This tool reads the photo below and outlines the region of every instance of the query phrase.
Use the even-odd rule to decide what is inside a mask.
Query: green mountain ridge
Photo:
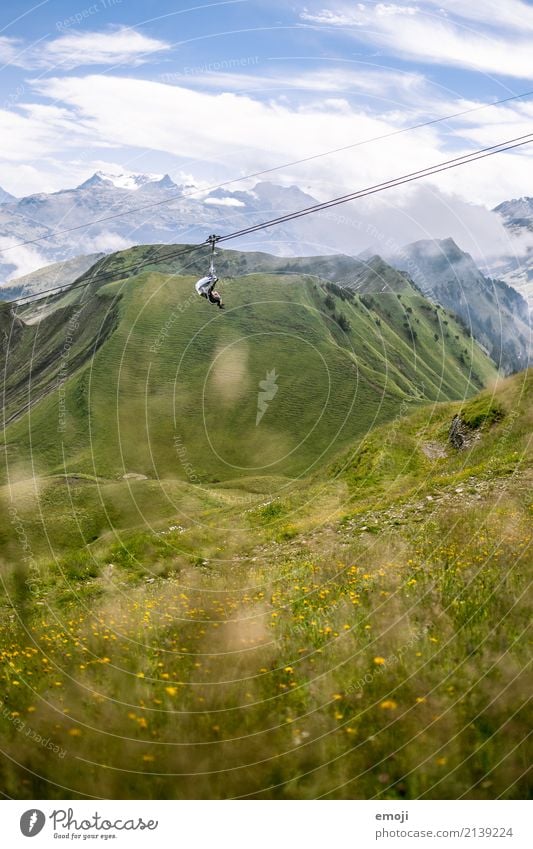
[[[6,349],[3,394],[7,456],[28,457],[38,474],[63,471],[117,478],[127,473],[187,479],[188,473],[176,450],[176,441],[185,446],[188,467],[200,481],[227,480],[266,472],[291,477],[306,473],[379,422],[395,416],[399,404],[467,397],[496,376],[495,368],[453,317],[428,302],[405,277],[379,261],[358,264],[357,292],[304,274],[278,271],[273,257],[271,273],[235,272],[259,260],[233,252],[224,257],[235,276],[222,278],[228,309],[220,314],[194,294],[194,275],[159,270],[156,261],[166,268],[157,245],[124,252],[105,261],[106,278],[35,305],[18,309],[17,330]],[[273,371],[279,376],[273,404],[256,424],[261,383]],[[130,277],[130,268],[154,254],[154,265]],[[397,283],[402,293],[381,290]],[[99,262],[84,278],[100,271]],[[201,269],[200,258],[190,264]],[[360,293],[365,288],[380,295]]]
[[[517,291],[503,281],[486,277],[478,268],[470,255],[460,249],[452,238],[441,240],[421,240],[405,247],[400,256],[391,260],[400,268],[408,268],[411,275],[424,294],[453,312],[470,328],[473,335],[486,349],[491,357],[506,374],[524,369],[528,365],[531,354],[531,328],[527,302]]]

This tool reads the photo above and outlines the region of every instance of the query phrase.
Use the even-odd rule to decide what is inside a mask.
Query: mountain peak
[[[16,200],[15,196],[5,190],[1,187],[0,188],[0,204],[9,203]]]
[[[295,185],[287,186],[283,186],[267,181],[263,181],[257,183],[254,187],[253,192],[262,200],[268,200],[274,202],[281,200],[285,201],[289,200],[300,201],[316,200]]]
[[[503,218],[508,220],[524,218],[529,218],[533,213],[533,197],[524,196],[517,199],[512,199],[508,201],[505,201],[495,207],[493,211],[503,216]]]
[[[177,188],[177,184],[171,178],[167,172],[160,179],[156,181],[160,187],[165,188]]]
[[[138,174],[126,172],[118,173],[108,173],[98,169],[92,176],[76,188],[82,189],[107,186],[108,187],[113,186],[117,188],[133,191],[138,189],[149,183],[162,182],[167,178],[170,183],[173,183],[168,175],[163,176],[150,174]]]
[[[161,177],[146,180],[140,187],[142,189],[165,189],[178,190],[183,187],[176,184],[169,175],[168,172]]]

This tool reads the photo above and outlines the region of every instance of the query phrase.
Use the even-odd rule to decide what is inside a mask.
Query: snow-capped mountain
[[[94,253],[109,253],[138,244],[201,243],[212,233],[226,234],[313,205],[317,200],[297,186],[284,186],[269,182],[259,182],[251,188],[233,190],[230,186],[211,190],[201,189],[189,182],[176,182],[168,175],[97,171],[75,188],[49,193],[40,193],[17,199],[10,196],[0,204],[0,286],[8,286],[10,280],[51,264]],[[302,256],[360,252],[365,230],[365,208],[346,206],[341,211],[332,209],[307,217],[300,218],[234,241],[230,246],[244,250],[260,250],[283,256]],[[496,209],[520,247],[520,262],[510,256],[483,270],[484,276],[503,279],[533,301],[533,199],[525,197],[502,204]],[[376,253],[377,245],[371,245],[371,254]],[[437,274],[433,262],[430,274]]]
[[[77,187],[79,189],[91,188],[95,186],[111,185],[116,188],[134,191],[149,183],[158,182],[164,179],[174,185],[168,175],[161,175],[139,174],[125,172],[116,174],[104,172],[100,170],[94,173],[90,178]]]
[[[509,226],[526,226],[530,229],[533,228],[533,198],[525,196],[520,198],[504,202],[495,207],[494,212],[498,213]]]
[[[514,253],[506,257],[502,257],[492,264],[489,270],[492,275],[500,278],[519,291],[528,302],[530,308],[533,312],[533,197],[524,197],[503,202],[493,210],[502,217],[503,222],[511,237],[511,246],[515,246]]]
[[[265,182],[258,183],[250,190],[202,190],[190,183],[178,184],[169,175],[115,174],[98,171],[75,188],[51,193],[40,193],[3,203],[0,209],[0,284],[52,262],[59,262],[79,255],[118,250],[137,244],[154,243],[203,242],[211,232],[226,233],[315,204],[317,200],[294,185],[287,187]],[[233,243],[236,249],[265,250],[282,255],[323,254],[344,251],[353,243],[354,223],[348,213],[341,216],[329,212],[297,220]],[[13,245],[37,239],[36,243],[10,249]]]

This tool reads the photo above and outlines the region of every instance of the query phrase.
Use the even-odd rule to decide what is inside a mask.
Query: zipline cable
[[[204,243],[186,248],[173,255],[169,254],[165,259],[170,259],[209,247],[213,250],[213,245],[247,235],[358,199],[382,192],[386,190],[471,163],[533,142],[533,132],[436,164],[401,176],[309,207],[221,236],[209,236]],[[38,298],[45,297],[51,292],[62,289],[67,293],[73,289],[99,281],[100,277],[96,275],[76,286],[67,287],[63,286],[24,297],[1,303],[8,305],[18,304],[22,301],[26,302],[33,297]],[[132,267],[137,270],[154,263],[154,258],[150,257]],[[126,269],[120,269],[116,272],[108,272],[104,275],[116,280]]]
[[[513,101],[533,96],[533,90],[531,90],[488,103],[429,120],[413,125],[315,154],[245,175],[227,180],[221,183],[201,189],[197,189],[177,194],[165,199],[106,216],[75,226],[56,230],[50,233],[14,244],[0,250],[0,255],[17,248],[39,243],[59,235],[77,231],[102,223],[120,218],[125,216],[155,208],[174,201],[217,190],[239,182],[273,173],[281,170],[355,148],[450,120]]]
[[[22,306],[39,300],[43,300],[52,294],[67,294],[76,289],[82,288],[91,284],[103,282],[113,282],[119,280],[121,276],[127,272],[133,271],[137,271],[148,265],[157,264],[157,259],[152,257],[132,265],[112,271],[105,272],[91,276],[79,283],[74,285],[64,284],[32,294],[22,295],[19,298],[8,301],[0,301],[0,307],[14,305]],[[170,253],[162,259],[165,261],[170,259],[174,259],[206,248],[206,244],[202,243],[203,244],[191,246],[179,251]]]
[[[232,233],[217,237],[217,243],[223,242],[277,225],[323,210],[374,194],[429,176],[486,158],[490,156],[528,144],[533,142],[533,132],[525,135],[445,161],[382,183],[371,186],[325,202],[315,204],[298,211],[281,216],[271,220],[236,231]]]

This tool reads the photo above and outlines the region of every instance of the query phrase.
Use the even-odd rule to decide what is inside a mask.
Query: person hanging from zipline
[[[195,289],[199,295],[208,299],[210,303],[217,304],[220,309],[224,309],[224,304],[222,303],[220,294],[214,289],[214,287],[218,280],[217,276],[210,273],[196,282]]]
[[[211,254],[211,261],[208,275],[207,275],[196,282],[195,289],[199,295],[206,298],[210,303],[217,304],[219,309],[224,309],[220,294],[214,288],[218,280],[214,267],[214,250],[217,237],[213,235],[209,237],[207,241],[211,244],[212,253]]]

